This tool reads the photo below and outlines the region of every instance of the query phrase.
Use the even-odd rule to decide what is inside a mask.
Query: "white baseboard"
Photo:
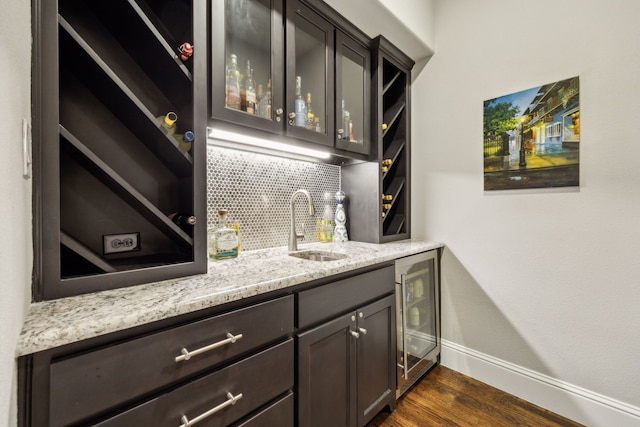
[[[576,386],[494,357],[446,340],[442,340],[441,355],[441,365],[462,373],[570,419],[590,427],[640,427],[640,408]]]

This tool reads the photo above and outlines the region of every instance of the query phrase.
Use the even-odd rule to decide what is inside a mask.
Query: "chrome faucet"
[[[290,227],[288,247],[288,251],[297,251],[297,238],[304,238],[304,227],[302,233],[298,234],[296,230],[295,217],[295,211],[294,204],[296,196],[300,194],[306,196],[309,206],[309,215],[313,216],[315,212],[312,199],[310,194],[307,190],[301,189],[294,192],[291,197],[290,204]]]

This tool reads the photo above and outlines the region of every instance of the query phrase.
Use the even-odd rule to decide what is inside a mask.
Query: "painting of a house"
[[[497,190],[579,186],[580,116],[579,93],[579,76],[484,101],[484,191]]]

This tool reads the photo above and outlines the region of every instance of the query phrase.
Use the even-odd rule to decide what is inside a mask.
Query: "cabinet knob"
[[[276,111],[275,110],[277,116],[279,116],[283,114],[283,109],[281,108],[277,108]]]
[[[296,113],[295,112],[291,112],[288,117],[291,119],[295,119],[296,115]]]
[[[361,334],[365,335],[367,334],[367,330],[364,328],[360,328],[358,329]]]
[[[357,339],[358,339],[360,335],[359,332],[355,331],[351,330],[353,331],[350,331],[351,335]]]

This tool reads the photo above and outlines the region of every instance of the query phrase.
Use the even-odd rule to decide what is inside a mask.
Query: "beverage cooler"
[[[397,389],[396,396],[399,397],[437,363],[441,346],[440,339],[439,288],[438,259],[437,250],[398,259],[395,264],[397,335]]]

